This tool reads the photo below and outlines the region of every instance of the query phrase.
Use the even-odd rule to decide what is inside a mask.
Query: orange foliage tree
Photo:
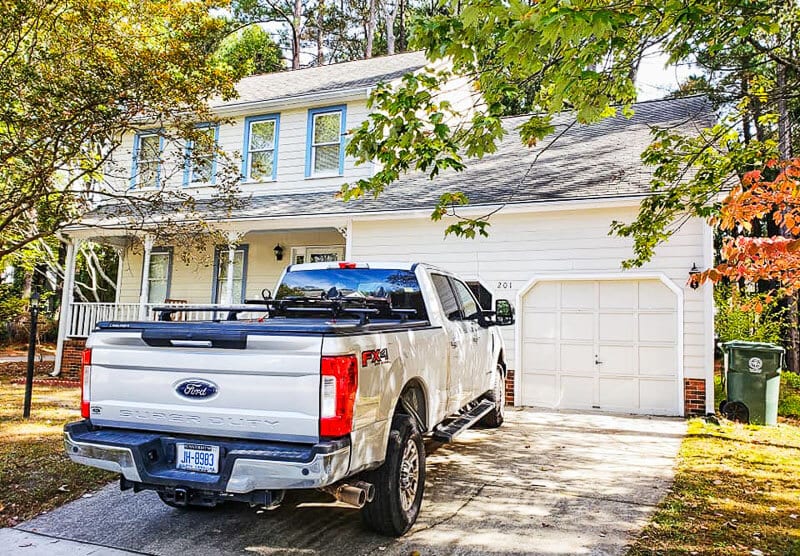
[[[724,238],[720,252],[721,262],[713,268],[707,269],[694,278],[699,282],[707,281],[716,282],[725,279],[736,281],[742,279],[749,282],[764,280],[773,281],[778,284],[777,293],[788,294],[800,291],[800,237],[800,157],[781,162],[769,161],[763,170],[754,170],[746,173],[738,186],[733,189],[723,201],[719,214],[710,220],[724,233],[731,234]],[[782,234],[769,237],[752,237],[754,224],[772,221],[781,230]]]

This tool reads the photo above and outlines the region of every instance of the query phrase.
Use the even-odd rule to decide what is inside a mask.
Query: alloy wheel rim
[[[417,446],[413,439],[409,438],[406,443],[404,450],[400,468],[399,486],[401,507],[404,511],[408,511],[413,504],[417,493],[419,482],[419,454]]]

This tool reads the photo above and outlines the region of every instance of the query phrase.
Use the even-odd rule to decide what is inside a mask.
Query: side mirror
[[[495,320],[498,325],[502,326],[513,325],[515,322],[515,312],[513,307],[507,299],[497,299],[495,302]]]

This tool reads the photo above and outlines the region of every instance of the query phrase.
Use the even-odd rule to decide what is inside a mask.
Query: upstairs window
[[[131,187],[145,189],[159,187],[161,170],[161,157],[163,145],[163,138],[156,132],[138,133],[134,140],[133,167],[131,182]]]
[[[309,110],[307,155],[306,166],[306,177],[338,176],[343,174],[344,164],[345,129],[346,107],[340,106]]]
[[[244,145],[245,157],[243,163],[243,174],[246,181],[259,182],[275,180],[277,176],[277,163],[279,115],[266,115],[264,116],[250,117],[245,119],[245,134]]]
[[[216,156],[218,136],[218,126],[202,126],[197,130],[199,134],[197,139],[186,143],[186,166],[184,176],[184,185],[191,185],[195,184],[204,185],[213,184],[215,180],[216,166]]]

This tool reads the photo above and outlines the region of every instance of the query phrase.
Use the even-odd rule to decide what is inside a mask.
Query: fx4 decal
[[[381,348],[379,349],[369,350],[361,352],[362,367],[366,367],[369,365],[378,366],[389,362],[388,348]]]

